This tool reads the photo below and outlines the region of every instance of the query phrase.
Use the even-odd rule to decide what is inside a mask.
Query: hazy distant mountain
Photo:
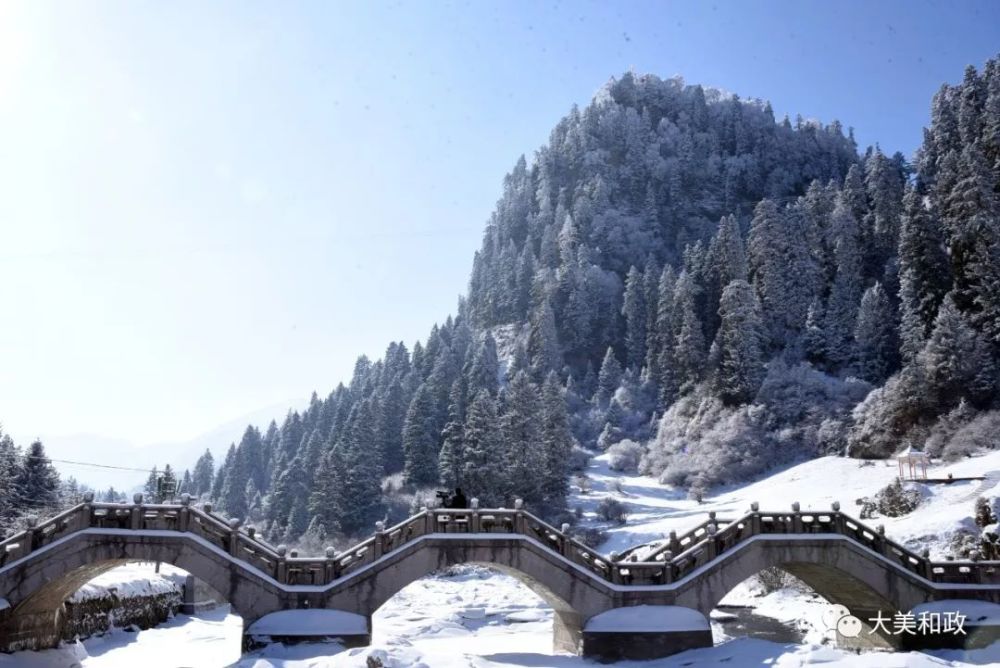
[[[55,460],[54,464],[63,478],[74,477],[81,483],[100,490],[113,486],[120,490],[130,490],[143,484],[147,473],[101,468],[65,463],[71,461],[140,469],[151,469],[154,465],[161,468],[168,462],[180,473],[191,466],[207,447],[217,459],[222,460],[230,443],[238,442],[248,423],[267,425],[272,419],[282,421],[290,406],[297,407],[303,406],[308,402],[303,400],[273,405],[252,411],[217,426],[189,440],[140,444],[133,441],[94,434],[59,435],[42,433],[32,436],[42,440],[50,457]],[[33,439],[25,438],[17,441],[24,444]]]

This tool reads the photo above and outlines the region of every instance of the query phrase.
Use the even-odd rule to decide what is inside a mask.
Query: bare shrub
[[[622,525],[626,523],[628,515],[628,509],[626,505],[620,501],[607,497],[600,501],[596,510],[598,516],[607,521]]]

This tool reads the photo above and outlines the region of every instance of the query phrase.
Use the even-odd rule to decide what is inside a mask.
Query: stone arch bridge
[[[844,605],[860,619],[909,610],[922,603],[950,599],[972,599],[1000,603],[1000,562],[931,562],[839,511],[837,503],[832,511],[763,512],[755,505],[741,519],[723,520],[713,516],[683,535],[671,534],[660,547],[639,556],[602,555],[569,536],[568,527],[554,528],[518,505],[513,509],[424,510],[390,529],[378,524],[374,535],[342,553],[329,548],[323,557],[305,557],[265,543],[251,529],[213,514],[209,505],[194,507],[186,497],[179,505],[144,504],[139,494],[133,504],[82,503],[0,543],[0,604],[0,650],[52,647],[60,640],[65,598],[95,575],[128,561],[162,561],[185,569],[225,595],[252,635],[255,623],[273,613],[290,609],[335,609],[361,621],[350,631],[331,627],[330,632],[358,645],[368,642],[372,614],[404,586],[438,569],[461,563],[480,563],[514,575],[553,606],[556,648],[605,658],[658,656],[712,643],[707,615],[734,586],[765,568],[780,567],[803,580],[827,600]],[[656,606],[641,612],[632,606]]]

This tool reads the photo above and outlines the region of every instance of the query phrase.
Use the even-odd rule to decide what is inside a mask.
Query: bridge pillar
[[[660,658],[691,649],[712,646],[713,642],[709,619],[697,610],[680,606],[664,605],[638,605],[613,609],[591,617],[583,628],[582,639],[582,655],[603,661],[640,660]]]
[[[350,648],[370,645],[371,629],[370,617],[341,610],[316,608],[288,609],[269,613],[250,623],[245,623],[244,629],[243,646],[244,650],[250,650],[274,642],[291,643],[317,641],[333,638],[339,640],[344,647]]]

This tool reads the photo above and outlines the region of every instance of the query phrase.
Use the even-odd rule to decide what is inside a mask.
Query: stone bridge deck
[[[641,645],[644,639],[587,632],[588,622],[612,610],[637,605],[657,606],[665,619],[679,606],[706,616],[733,587],[766,567],[780,567],[799,577],[830,601],[843,604],[863,620],[880,610],[890,614],[933,600],[966,598],[1000,602],[1000,562],[932,561],[888,539],[880,528],[875,530],[840,512],[836,503],[832,511],[763,512],[754,504],[744,517],[726,522],[711,514],[706,521],[681,536],[671,533],[662,546],[642,557],[603,555],[569,536],[569,526],[553,527],[516,504],[514,509],[425,510],[393,527],[376,526],[375,535],[340,553],[329,547],[323,557],[308,557],[263,542],[252,529],[214,515],[209,506],[143,504],[140,495],[133,504],[98,504],[89,500],[0,543],[0,594],[11,606],[0,613],[0,650],[53,646],[60,639],[62,602],[83,583],[103,571],[130,560],[163,561],[185,569],[223,593],[248,627],[267,614],[287,609],[330,608],[360,615],[369,625],[372,614],[404,586],[438,569],[460,563],[481,563],[516,576],[545,599],[555,610],[555,643],[558,648],[608,656],[601,642],[614,637],[618,644]],[[712,642],[706,620],[704,628],[662,632],[650,652],[661,653]]]

